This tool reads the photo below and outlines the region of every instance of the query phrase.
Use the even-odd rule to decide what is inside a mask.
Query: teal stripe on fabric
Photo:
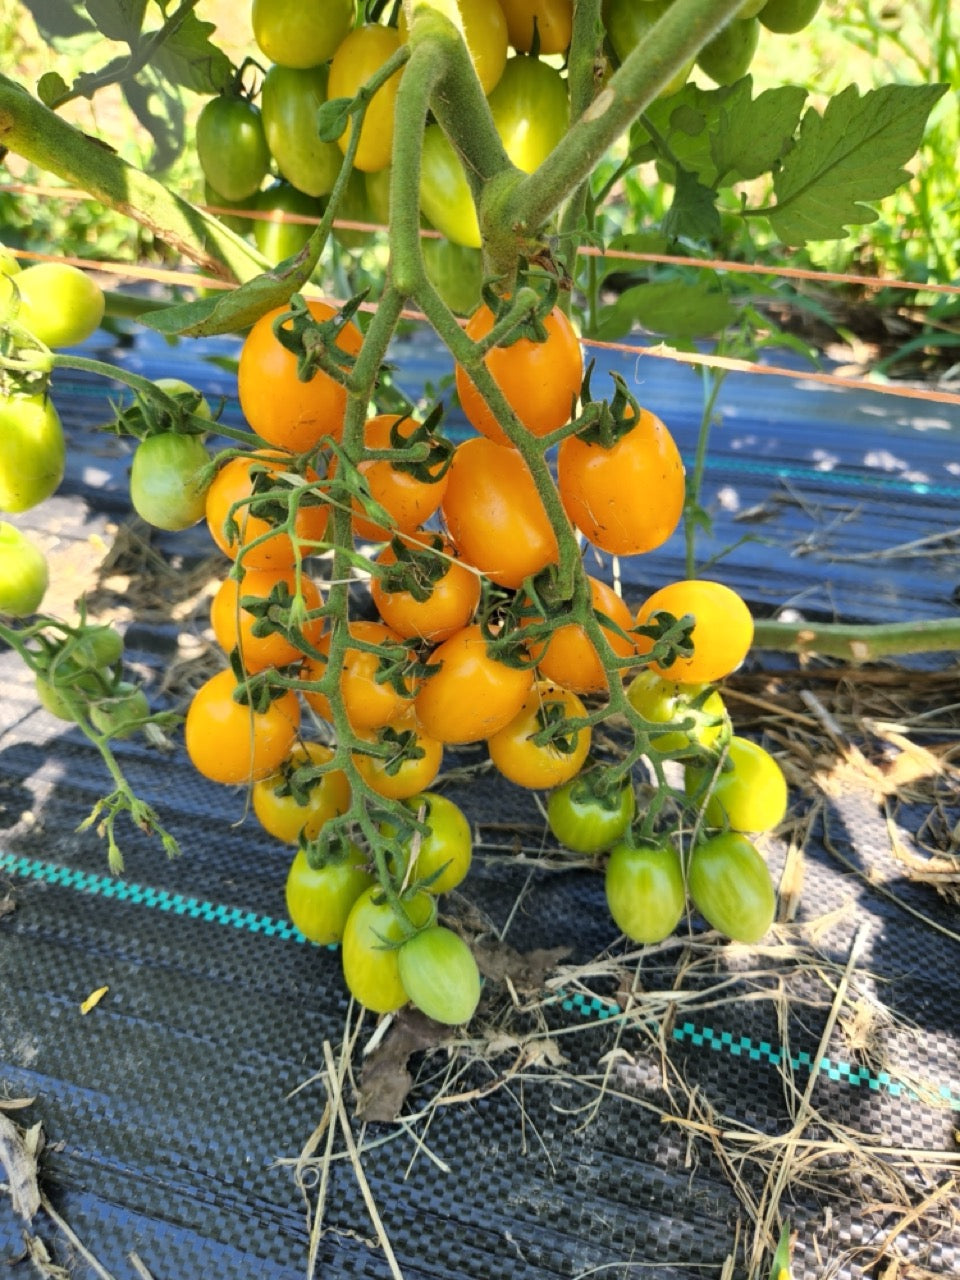
[[[155,909],[175,915],[233,927],[248,932],[306,943],[304,935],[286,920],[273,918],[251,911],[98,874],[0,851],[0,870],[22,878],[46,883],[92,895]]]

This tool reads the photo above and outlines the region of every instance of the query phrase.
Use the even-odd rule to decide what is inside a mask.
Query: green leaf
[[[124,98],[139,122],[150,134],[155,145],[149,168],[154,171],[161,171],[169,167],[182,151],[185,139],[184,118],[182,103],[155,67],[151,66],[141,71],[137,79],[122,82],[121,87]]]
[[[711,335],[725,328],[735,317],[735,310],[726,296],[705,279],[689,283],[677,280],[638,285],[624,291],[615,303],[601,311],[595,337],[604,341],[613,341],[625,336],[637,324],[650,331],[678,341]]]
[[[144,316],[141,322],[167,336],[206,336],[244,331],[269,310],[282,305],[309,280],[320,254],[320,243],[315,234],[299,253],[235,289],[187,303],[174,305]]]
[[[163,73],[172,83],[196,93],[215,94],[226,88],[232,82],[234,70],[229,58],[209,40],[209,36],[216,28],[214,23],[202,21],[192,12],[187,14],[181,25],[158,46],[151,56],[151,64]]]
[[[715,171],[712,177],[713,184],[720,182],[726,185],[755,178],[772,170],[792,144],[808,92],[801,87],[785,85],[765,91],[753,100],[740,94],[733,95],[721,106],[717,128],[710,131],[710,149]]]
[[[42,75],[37,84],[37,95],[46,106],[50,106],[64,95],[69,92],[69,87],[63,77],[58,72],[47,72]]]
[[[668,250],[667,238],[657,229],[651,229],[624,235],[615,235],[606,247],[602,258],[598,259],[598,274],[601,281],[614,273],[635,273],[648,271],[648,265],[633,259],[618,256],[618,250],[628,253],[641,253],[666,254]]]
[[[662,230],[669,239],[685,239],[697,242],[704,241],[712,242],[720,238],[721,220],[716,204],[716,191],[700,182],[696,175],[681,167],[676,174],[674,199],[662,222]]]
[[[843,239],[849,226],[875,221],[877,213],[864,202],[886,198],[910,177],[903,166],[918,150],[929,113],[948,85],[888,85],[860,96],[857,86],[851,86],[830,100],[822,116],[811,108],[804,115],[797,144],[786,156],[773,184],[778,204],[767,213],[773,230],[786,245],[801,245],[809,240]]]
[[[325,101],[316,111],[316,126],[318,138],[322,142],[336,142],[347,127],[355,99],[341,97]]]
[[[64,40],[93,31],[93,27],[86,13],[86,6],[82,0],[71,0],[52,5],[49,0],[24,0],[24,7],[30,11],[39,32],[48,43],[57,45]]]
[[[100,31],[106,38],[127,43],[132,46],[138,39],[142,26],[148,0],[87,0],[86,9]]]

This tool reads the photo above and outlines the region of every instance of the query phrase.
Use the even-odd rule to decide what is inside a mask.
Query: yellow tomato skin
[[[354,98],[358,90],[400,48],[400,38],[396,29],[370,23],[356,28],[343,39],[332,59],[328,84],[328,100],[339,98]],[[354,161],[355,167],[365,173],[372,173],[386,168],[391,162],[394,127],[396,97],[401,72],[397,71],[378,89],[369,103],[361,125],[360,138]],[[338,140],[341,151],[346,155],[353,120]]]

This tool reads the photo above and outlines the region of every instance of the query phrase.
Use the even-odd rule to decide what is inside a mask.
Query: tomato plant
[[[487,739],[490,756],[500,773],[518,785],[535,789],[554,788],[577,776],[590,750],[591,732],[589,726],[576,726],[569,723],[586,717],[586,709],[576,694],[549,681],[537,680],[532,687],[516,716]]]
[[[6,521],[0,521],[0,613],[13,617],[24,617],[36,612],[40,606],[48,586],[48,567],[45,555],[26,535]]]
[[[327,768],[334,754],[330,747],[315,741],[298,742],[275,772],[254,782],[251,793],[252,807],[261,825],[269,834],[286,843],[296,844],[300,839],[313,840],[329,820],[346,812],[349,806],[351,794],[348,780],[342,770]]]
[[[729,832],[713,836],[696,845],[690,854],[687,876],[688,889],[694,905],[711,926],[735,941],[755,944],[767,933],[773,921],[776,904],[776,894],[767,865],[754,845],[740,833]]]
[[[386,1013],[400,1008],[409,998],[400,975],[399,964],[399,948],[408,936],[408,927],[376,885],[362,892],[353,905],[346,922],[341,953],[344,978],[351,994],[361,1005],[375,1013]],[[402,906],[414,930],[427,925],[435,916],[434,900],[429,893],[419,891],[403,899]]]
[[[66,446],[59,416],[51,400],[44,395],[0,395],[0,511],[15,513],[26,511],[48,498],[60,486],[65,470]]]
[[[672,934],[683,915],[686,904],[686,893],[680,856],[671,844],[635,844],[627,840],[615,845],[610,853],[605,874],[605,893],[610,912],[619,929],[632,941],[644,944],[657,943]]]
[[[704,803],[704,821],[709,827],[729,825],[734,831],[762,833],[771,830],[781,822],[786,812],[788,800],[786,780],[778,763],[761,745],[734,734],[726,745],[724,760],[714,768],[702,767],[692,763],[686,766],[684,783],[687,794]]]
[[[212,477],[210,456],[199,436],[170,431],[149,435],[138,444],[133,457],[130,474],[130,498],[135,511],[143,520],[157,528],[172,531],[184,530],[200,522],[206,514],[206,496]]]
[[[352,843],[336,854],[327,856],[321,864],[315,867],[311,865],[307,851],[303,848],[298,849],[291,862],[285,884],[285,898],[287,914],[292,924],[310,941],[319,945],[331,945],[342,940],[349,915],[358,898],[373,885],[374,881],[367,865],[367,857],[360,847]]]
[[[585,773],[552,790],[547,801],[547,820],[551,831],[560,843],[575,852],[589,854],[604,852],[624,837],[633,819],[636,802],[632,785],[627,781],[604,792],[590,773]]]
[[[468,1022],[476,1010],[480,998],[481,984],[477,964],[466,942],[456,933],[444,926],[432,925],[420,931],[400,947],[398,954],[398,972],[404,991],[412,1003],[429,1017],[444,1024],[457,1025]]]
[[[263,710],[237,700],[240,687],[234,673],[228,669],[209,678],[193,695],[185,718],[185,744],[189,758],[199,773],[213,781],[225,784],[248,784],[277,770],[292,748],[300,721],[300,710],[296,695],[289,689],[270,701]]]
[[[69,264],[60,262],[41,262],[24,268],[16,273],[14,284],[17,296],[16,319],[30,334],[48,347],[57,348],[77,345],[85,341],[98,329],[104,314],[105,298],[103,291],[87,272]]]

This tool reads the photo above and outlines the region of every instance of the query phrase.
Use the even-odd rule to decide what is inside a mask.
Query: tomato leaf
[[[714,241],[720,238],[721,230],[720,214],[716,206],[716,191],[700,182],[694,174],[681,167],[676,173],[674,199],[662,222],[662,230],[670,239],[687,239],[695,241]]]
[[[144,69],[136,80],[125,80],[121,86],[124,98],[137,119],[150,134],[154,144],[154,152],[150,160],[150,170],[161,171],[168,168],[182,151],[185,139],[183,108],[179,98],[157,68],[152,66]]]
[[[685,339],[717,333],[733,320],[735,313],[729,300],[706,281],[695,282],[667,281],[638,285],[626,290],[615,303],[601,311],[595,336],[602,341],[613,341],[627,334],[636,323],[651,331],[678,339]]]
[[[710,177],[714,184],[722,183],[726,185],[754,178],[772,170],[792,144],[808,92],[801,87],[785,85],[765,91],[752,101],[749,93],[733,95],[720,106],[718,126],[710,132],[710,151],[715,171]]]
[[[141,30],[146,10],[147,0],[86,0],[86,10],[102,34],[106,38],[134,45]]]
[[[175,84],[197,93],[212,94],[225,89],[232,81],[234,72],[229,57],[209,41],[209,34],[215,30],[215,23],[199,20],[194,13],[188,13],[177,29],[162,42],[152,55],[151,63]]]
[[[626,257],[618,257],[618,250],[626,254],[666,254],[668,250],[667,238],[657,229],[647,229],[627,235],[617,235],[612,239],[599,260],[600,275],[601,281],[614,273],[637,273],[645,270],[645,263]]]
[[[778,204],[767,212],[772,228],[784,243],[797,246],[809,240],[843,239],[849,226],[873,222],[879,215],[864,202],[886,198],[910,177],[903,166],[919,148],[929,112],[949,86],[941,85],[889,85],[860,95],[859,89],[852,85],[829,101],[822,116],[811,107],[804,115],[797,144],[787,155],[773,182]]]
[[[61,75],[56,72],[47,72],[41,76],[37,84],[37,95],[45,105],[49,106],[70,91],[69,87]]]

